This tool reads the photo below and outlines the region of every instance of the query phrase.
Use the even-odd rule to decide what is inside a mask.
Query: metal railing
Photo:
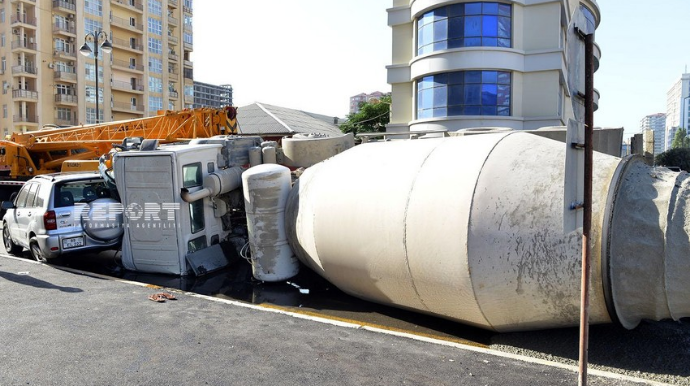
[[[12,74],[33,74],[33,75],[37,74],[37,70],[36,67],[31,66],[27,65],[20,65],[18,66],[13,66],[12,69]]]
[[[144,31],[143,24],[139,23],[135,18],[135,25],[131,25],[131,20],[127,20],[116,16],[111,16],[111,24],[129,29],[134,29],[140,31]]]
[[[168,53],[168,58],[171,60],[178,61],[179,59],[179,55],[178,55],[174,53]]]
[[[130,8],[135,9],[139,11],[143,11],[144,7],[143,8],[143,3],[139,2],[135,2],[130,0],[112,0],[111,3],[117,4]]]
[[[171,35],[168,35],[168,42],[171,44],[177,45],[179,42],[179,38],[175,36]]]
[[[54,23],[53,26],[53,32],[63,32],[72,34],[76,34],[76,29],[74,25],[69,25],[66,23]]]
[[[13,122],[17,123],[18,122],[38,123],[38,116],[32,115],[14,115],[13,118]]]
[[[60,0],[53,0],[52,5],[53,8],[61,8],[66,9],[72,11],[76,11],[76,5],[73,3],[68,1]]]
[[[125,102],[119,102],[115,101],[113,102],[112,103],[112,107],[119,110],[132,111],[140,112],[144,112],[144,106],[142,105],[132,105],[131,103]]]
[[[54,56],[61,56],[59,55],[65,56],[72,57],[76,58],[76,52],[72,50],[73,51],[70,51],[57,49],[55,50],[54,51]]]
[[[130,91],[139,91],[143,92],[144,90],[143,81],[139,79],[137,79],[137,84],[133,84],[129,82],[123,81],[112,80],[111,83],[112,88],[121,90]]]
[[[65,103],[76,104],[78,103],[78,99],[76,95],[60,94],[56,94],[55,97],[55,102],[58,103]]]
[[[29,99],[38,100],[38,92],[34,90],[17,89],[13,89],[15,90],[12,90],[12,97],[14,98],[18,98]]]
[[[175,75],[179,75],[179,71],[177,69],[173,68],[168,68],[168,73],[171,74]]]
[[[176,26],[180,25],[179,24],[179,20],[176,18],[172,16],[168,16],[169,25],[170,24]]]
[[[113,38],[112,43],[115,46],[139,51],[143,51],[143,46],[141,41],[137,40],[135,40],[133,44],[132,41],[117,38]]]
[[[68,71],[64,71],[56,70],[54,73],[54,79],[62,80],[67,81],[77,81],[77,76],[76,72]]]
[[[11,24],[16,24],[20,23],[29,25],[34,26],[36,26],[36,18],[31,16],[25,15],[12,15],[11,20]]]
[[[78,124],[77,123],[76,119],[68,119],[60,118],[56,117],[55,119],[54,117],[54,122],[56,125],[63,126],[75,126]]]
[[[144,67],[145,66],[136,64],[134,65],[127,61],[114,59],[112,60],[112,64],[114,67],[123,68],[139,71],[144,71]]]
[[[173,98],[177,99],[179,96],[178,92],[174,90],[169,90],[169,95],[172,99]]]
[[[12,49],[24,48],[32,50],[36,50],[36,45],[35,43],[30,41],[28,42],[24,40],[14,40],[16,41],[12,41],[11,46]]]
[[[178,7],[178,0],[168,0],[168,4],[174,7]]]

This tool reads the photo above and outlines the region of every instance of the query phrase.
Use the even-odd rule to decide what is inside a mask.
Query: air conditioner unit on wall
[[[69,37],[68,40],[70,42],[74,42],[75,40],[75,38],[73,37]]]
[[[20,30],[17,28],[13,29],[12,28],[12,32],[14,35],[18,35],[20,34]]]
[[[74,14],[70,14],[66,17],[69,19],[74,19]]]
[[[75,62],[74,61],[70,61],[69,63],[68,61],[68,66],[74,66],[75,64]]]

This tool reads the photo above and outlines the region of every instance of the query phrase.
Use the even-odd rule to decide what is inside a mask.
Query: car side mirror
[[[0,205],[1,208],[6,210],[15,208],[14,202],[12,201],[2,201],[2,202]]]

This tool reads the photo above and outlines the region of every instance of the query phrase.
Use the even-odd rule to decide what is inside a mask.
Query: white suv
[[[116,221],[110,221],[108,226],[93,226],[92,215],[98,205],[119,205],[117,201],[110,198],[110,191],[98,173],[59,173],[37,176],[26,182],[14,199],[2,203],[2,208],[8,210],[3,218],[3,241],[7,252],[18,256],[24,248],[28,249],[36,260],[43,261],[69,253],[85,251],[112,249],[119,245],[123,229],[117,223],[121,224],[121,213]]]

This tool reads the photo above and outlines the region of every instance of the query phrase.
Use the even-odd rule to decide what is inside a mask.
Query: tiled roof
[[[318,133],[331,137],[344,135],[337,126],[325,120],[325,116],[287,108],[260,103],[255,103],[250,105],[238,108],[238,114],[237,118],[239,126],[239,133],[253,135],[270,135],[275,136],[299,134],[314,134]]]

